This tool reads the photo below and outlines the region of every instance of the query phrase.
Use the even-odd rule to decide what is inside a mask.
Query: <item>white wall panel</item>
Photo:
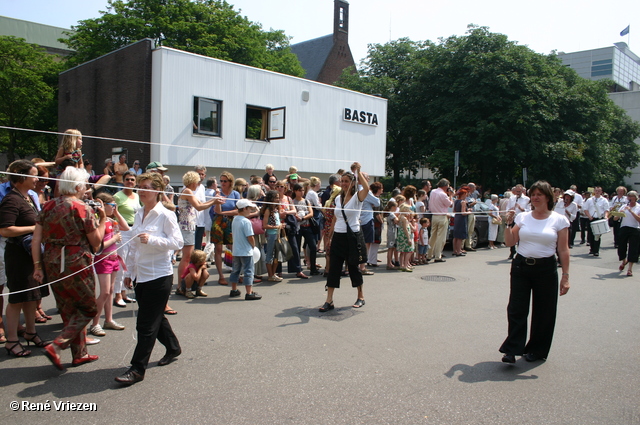
[[[159,48],[153,52],[152,99],[152,141],[162,145],[152,148],[152,157],[169,166],[190,166],[201,164],[214,168],[247,169],[263,170],[265,164],[272,163],[279,172],[294,164],[304,175],[333,173],[340,168],[347,168],[353,160],[361,161],[363,169],[374,175],[384,175],[386,144],[386,100],[371,96],[298,78],[167,48]],[[284,139],[265,142],[245,139],[245,116],[247,104],[267,108],[286,107],[286,130]],[[206,97],[222,101],[222,137],[206,137],[192,134],[193,96]],[[373,126],[343,121],[342,116],[344,106],[377,114],[379,125]],[[302,101],[302,91],[309,91],[309,102]]]

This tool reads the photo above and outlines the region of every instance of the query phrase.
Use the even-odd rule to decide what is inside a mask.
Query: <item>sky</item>
[[[415,0],[350,0],[349,44],[357,65],[367,54],[368,44],[381,44],[404,37],[415,41],[424,40],[434,41],[454,35],[464,35],[469,24],[489,27],[492,32],[505,34],[511,40],[530,47],[533,51],[546,54],[552,51],[572,52],[610,46],[616,42],[626,42],[635,53],[640,55],[640,0],[612,0],[608,2],[588,0],[508,0],[459,0],[455,2],[446,0],[435,1]],[[244,16],[252,21],[260,23],[265,30],[271,29],[282,30],[292,38],[291,43],[301,42],[332,33],[333,19],[333,0],[227,0]],[[80,20],[100,17],[100,10],[106,10],[107,0],[0,0],[0,15],[61,27],[69,28]],[[629,24],[631,29],[628,37],[619,35]]]

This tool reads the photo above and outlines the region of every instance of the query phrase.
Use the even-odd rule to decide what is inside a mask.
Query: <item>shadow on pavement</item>
[[[521,359],[514,365],[505,364],[500,361],[486,362],[481,362],[472,366],[463,364],[457,364],[453,366],[444,375],[449,378],[453,378],[457,372],[462,372],[458,377],[459,382],[474,383],[490,381],[497,382],[512,382],[518,380],[523,380],[538,379],[538,375],[522,375],[544,363],[539,361],[530,363]]]

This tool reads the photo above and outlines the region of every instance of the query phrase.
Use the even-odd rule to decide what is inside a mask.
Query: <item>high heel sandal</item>
[[[29,347],[32,342],[36,347],[43,348],[51,344],[51,341],[43,341],[39,336],[37,333],[33,333],[25,332],[24,340],[27,341],[27,344]],[[30,339],[25,336],[28,335],[32,336]]]
[[[8,355],[18,357],[25,357],[30,355],[31,351],[26,349],[21,345],[19,341],[7,341],[8,344],[15,344],[9,348],[5,347]],[[13,350],[18,346],[21,350],[17,352]]]
[[[46,323],[47,321],[48,320],[44,317],[42,317],[36,310],[35,323]]]

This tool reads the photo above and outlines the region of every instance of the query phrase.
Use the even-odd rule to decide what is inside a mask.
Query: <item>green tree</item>
[[[400,181],[400,173],[405,170],[415,171],[422,166],[427,153],[426,144],[421,136],[416,114],[408,108],[412,100],[412,90],[413,79],[419,64],[421,51],[429,46],[429,43],[415,42],[405,38],[383,44],[369,44],[368,56],[362,63],[360,68],[355,74],[351,68],[344,70],[337,85],[364,93],[381,96],[388,99],[387,120],[387,157],[386,168],[394,177],[395,182]]]
[[[226,1],[212,0],[108,0],[107,11],[101,11],[102,17],[80,21],[78,26],[72,27],[68,40],[60,39],[75,51],[70,60],[70,64],[74,65],[93,59],[144,38],[152,38],[157,44],[212,57],[297,76],[304,76],[304,71],[296,57],[290,50],[289,38],[280,30],[263,31],[260,24],[248,20],[233,9]]]
[[[57,131],[57,76],[61,65],[55,62],[52,56],[47,54],[39,46],[26,43],[24,39],[7,36],[0,36],[0,105],[0,125],[7,127]],[[57,143],[55,136],[17,130],[1,130],[0,135],[0,149],[7,154],[9,162],[29,154],[34,154],[47,158],[54,157]]]
[[[435,43],[400,40],[383,45],[372,46],[357,75],[344,74],[340,83],[349,88],[373,94],[378,93],[388,99],[388,169],[393,171],[395,181],[399,180],[399,169],[415,169],[419,164],[428,163],[438,176],[451,177],[454,166],[454,151],[460,150],[460,181],[474,181],[486,188],[502,189],[522,179],[522,168],[528,169],[528,180],[545,179],[558,186],[565,187],[572,183],[616,185],[640,160],[634,139],[640,135],[640,127],[607,97],[607,87],[610,83],[585,80],[563,65],[555,54],[541,55],[508,39],[506,35],[490,33],[488,28],[470,25],[466,36],[453,36]]]

